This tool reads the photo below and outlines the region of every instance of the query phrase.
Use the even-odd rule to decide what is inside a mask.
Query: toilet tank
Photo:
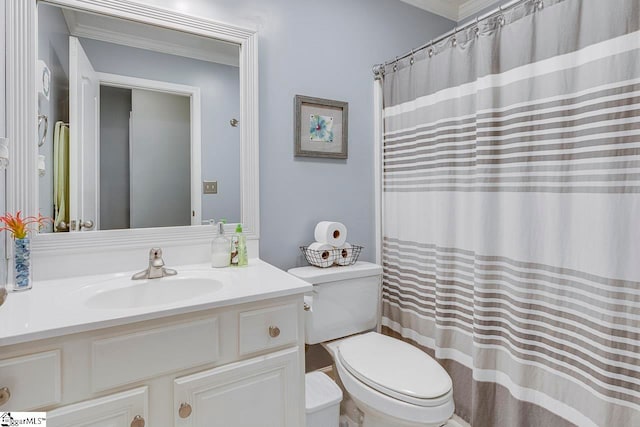
[[[343,337],[375,328],[378,320],[382,272],[381,266],[366,262],[357,262],[353,265],[336,267],[320,268],[311,266],[289,269],[289,273],[314,285],[312,294],[305,296],[305,320],[306,344],[315,344]]]

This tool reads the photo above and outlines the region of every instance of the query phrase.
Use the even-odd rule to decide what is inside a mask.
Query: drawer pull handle
[[[8,402],[11,396],[11,395],[10,391],[8,387],[3,387],[1,388],[0,389],[0,405],[3,405]]]
[[[279,336],[280,334],[280,329],[276,326],[270,326],[269,329],[269,333],[270,337],[275,338]]]
[[[178,411],[180,417],[182,418],[186,418],[190,416],[192,412],[192,408],[190,404],[186,403],[181,403],[180,407]]]
[[[131,422],[130,426],[133,427],[145,427],[145,421],[143,417],[139,415],[136,415]]]

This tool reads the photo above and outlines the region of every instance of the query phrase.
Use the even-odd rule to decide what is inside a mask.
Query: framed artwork
[[[348,158],[348,103],[346,102],[296,95],[294,101],[294,148],[296,157],[310,157],[344,159]]]

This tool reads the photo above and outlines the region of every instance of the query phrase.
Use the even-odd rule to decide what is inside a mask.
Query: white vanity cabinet
[[[47,424],[54,427],[217,427],[298,427],[304,425],[304,353],[303,302],[301,294],[292,295],[182,314],[0,347],[0,389],[6,386],[11,395],[4,404],[0,404],[0,411],[47,411]]]

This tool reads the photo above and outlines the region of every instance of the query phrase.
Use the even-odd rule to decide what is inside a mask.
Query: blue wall
[[[256,0],[195,0],[188,2],[173,0],[144,0],[149,3],[208,18],[256,28],[259,32],[260,114],[260,191],[261,226],[260,257],[283,269],[303,264],[298,246],[312,242],[315,223],[325,219],[341,221],[347,225],[349,242],[366,246],[362,259],[373,261],[375,241],[373,142],[373,91],[372,66],[407,51],[452,28],[454,23],[396,0],[327,0],[320,3],[308,0],[271,0],[267,2]],[[293,99],[296,94],[340,100],[349,102],[349,157],[347,161],[293,158]]]

